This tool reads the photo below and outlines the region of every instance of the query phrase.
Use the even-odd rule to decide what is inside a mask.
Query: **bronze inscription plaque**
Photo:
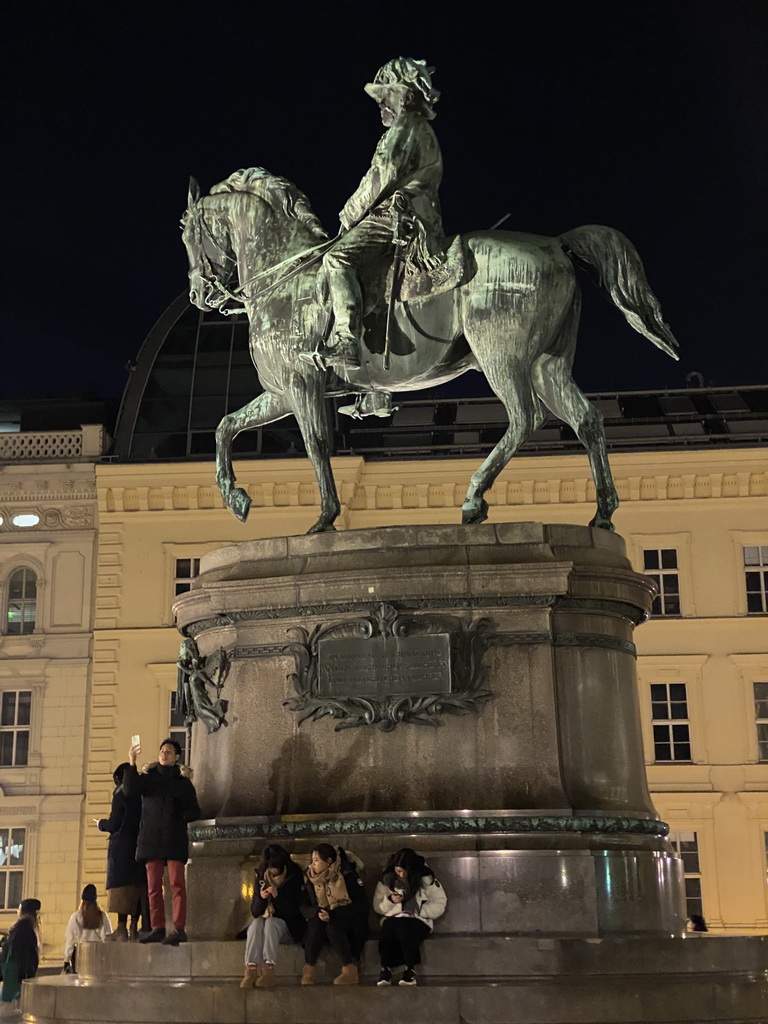
[[[320,640],[317,647],[318,669],[318,693],[322,696],[334,697],[353,696],[381,698],[385,696],[451,692],[450,635],[446,633],[403,637],[381,636],[366,639],[358,637]]]

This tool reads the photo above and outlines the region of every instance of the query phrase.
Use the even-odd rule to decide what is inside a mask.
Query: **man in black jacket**
[[[199,819],[200,811],[190,770],[177,764],[181,754],[181,747],[170,738],[161,743],[157,762],[143,766],[139,772],[136,768],[136,759],[141,748],[132,745],[129,749],[129,765],[124,774],[123,787],[127,796],[138,794],[142,796],[142,815],[136,852],[136,859],[146,861],[146,869],[152,930],[141,942],[160,942],[171,945],[186,941],[186,900],[185,867],[188,856],[187,823]],[[166,935],[162,882],[166,863],[173,896],[173,931]]]

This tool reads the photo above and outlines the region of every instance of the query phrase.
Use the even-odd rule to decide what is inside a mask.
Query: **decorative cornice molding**
[[[510,814],[466,816],[449,815],[438,817],[406,816],[402,817],[283,820],[271,820],[189,826],[189,837],[193,841],[307,838],[358,835],[510,835],[532,833],[576,833],[614,835],[643,835],[665,837],[670,827],[660,820],[624,817],[516,815]]]
[[[746,469],[732,473],[715,472],[625,476],[614,481],[622,503],[700,499],[763,497],[768,495],[768,472],[755,472]],[[416,483],[417,476],[410,482],[384,482],[363,470],[358,480],[338,478],[342,504],[354,511],[420,508],[460,508],[468,482],[463,476],[453,481]],[[124,487],[114,486],[103,488],[102,513],[185,511],[223,509],[223,502],[213,482],[211,469],[211,483],[202,485],[192,482],[177,485],[145,484]],[[487,495],[490,506],[568,505],[595,504],[594,484],[588,477],[569,478],[549,475],[546,480],[537,478],[506,480],[496,484]],[[314,481],[298,478],[291,480],[247,482],[243,484],[250,496],[252,514],[260,509],[317,507],[319,503],[317,487]],[[148,481],[156,474],[157,466],[147,466]],[[557,457],[549,456],[554,471]],[[134,466],[131,478],[135,481],[137,474]],[[452,473],[447,465],[445,475]],[[638,465],[639,471],[648,466]]]

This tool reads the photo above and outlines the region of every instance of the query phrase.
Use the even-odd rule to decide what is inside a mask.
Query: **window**
[[[652,610],[653,616],[679,616],[681,612],[679,590],[678,557],[676,549],[647,549],[643,551],[644,563],[644,571],[655,582],[658,592],[657,596],[654,600]]]
[[[758,761],[763,762],[768,762],[768,682],[754,682],[753,686],[758,749]]]
[[[654,758],[656,762],[683,761],[691,761],[690,732],[689,728],[686,683],[653,683],[651,687],[652,719],[654,748]]]
[[[24,766],[28,763],[31,705],[31,691],[3,691],[0,709],[0,766]]]
[[[26,828],[0,828],[0,909],[7,910],[16,910],[22,899],[26,837]]]
[[[747,603],[747,612],[753,614],[768,613],[768,546],[743,546]]]
[[[189,732],[185,724],[183,715],[176,710],[176,704],[177,694],[174,690],[170,695],[169,723],[168,736],[179,744],[182,750],[180,762],[189,766],[191,753],[191,746],[189,740]]]
[[[189,591],[191,587],[191,580],[199,575],[200,567],[200,558],[175,559],[174,595],[178,596]]]
[[[685,879],[686,905],[688,918],[694,913],[703,916],[701,886],[701,874],[699,862],[697,835],[696,831],[671,831],[668,837],[670,842],[683,861],[683,867]]]
[[[25,567],[17,570],[10,576],[7,589],[7,616],[6,633],[12,635],[31,634],[34,630],[36,622],[36,593],[37,587],[36,576],[33,570]]]

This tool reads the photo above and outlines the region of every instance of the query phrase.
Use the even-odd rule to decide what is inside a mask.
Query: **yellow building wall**
[[[0,828],[25,828],[23,896],[41,900],[45,956],[60,957],[66,922],[79,903],[83,875],[82,852],[85,796],[85,756],[91,700],[90,695],[93,589],[96,554],[96,489],[93,463],[49,463],[33,465],[0,465],[0,603],[6,615],[9,579],[16,569],[26,566],[36,574],[37,585],[35,630],[30,634],[0,636],[0,691],[31,691],[28,764],[0,766]],[[40,522],[29,528],[15,528],[11,520],[18,514],[35,514]],[[0,929],[6,931],[16,919],[17,907],[0,908]]]
[[[768,679],[768,616],[746,616],[742,545],[768,543],[768,480],[765,453],[757,448],[715,451],[618,453],[610,459],[622,504],[614,519],[636,569],[642,570],[643,548],[674,547],[679,553],[682,618],[652,620],[637,631],[638,675],[650,786],[660,815],[674,829],[698,832],[705,914],[715,929],[736,932],[767,930],[765,836],[768,831],[768,764],[758,764],[752,682]],[[210,463],[97,466],[99,529],[92,687],[83,835],[85,879],[104,885],[106,839],[89,822],[108,813],[113,766],[124,760],[131,734],[141,733],[144,753],[150,757],[168,730],[168,697],[174,687],[178,641],[171,615],[175,559],[201,556],[222,545],[247,539],[304,533],[318,517],[317,490],[311,468],[304,459],[247,461],[235,465],[239,483],[247,488],[253,503],[247,525],[240,524],[221,504]],[[475,460],[434,460],[367,463],[359,457],[333,460],[342,507],[339,530],[403,524],[456,522]],[[594,513],[594,493],[585,456],[516,457],[489,493],[490,522],[587,523]],[[659,681],[687,683],[694,763],[654,763],[649,685]]]

